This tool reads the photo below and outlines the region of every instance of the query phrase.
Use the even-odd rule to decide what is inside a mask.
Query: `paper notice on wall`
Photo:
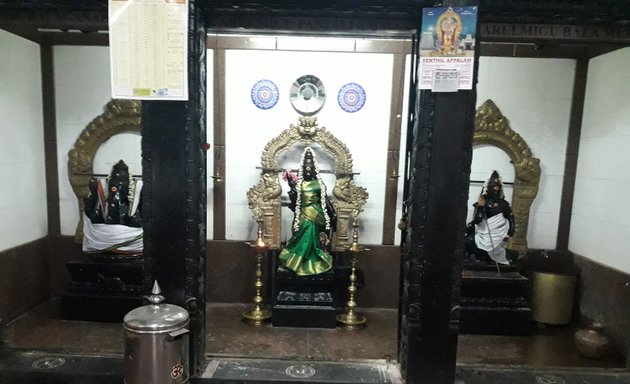
[[[188,0],[109,0],[109,27],[112,97],[122,99],[161,100],[188,100],[187,41],[188,17]]]
[[[433,83],[431,88],[433,92],[457,92],[459,87],[458,73],[458,69],[436,69],[433,74]]]
[[[423,13],[421,34],[419,43],[420,63],[418,70],[418,89],[433,89],[436,74],[444,74],[443,70],[456,70],[458,82],[458,89],[472,89],[476,37],[477,7],[440,7],[436,8],[424,8]],[[443,79],[438,79],[437,84],[444,84]]]

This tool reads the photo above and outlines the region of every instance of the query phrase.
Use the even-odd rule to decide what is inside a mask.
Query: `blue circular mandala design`
[[[345,111],[351,113],[359,111],[364,105],[366,101],[366,93],[363,87],[356,83],[348,83],[342,86],[338,94],[338,103],[341,108]]]
[[[279,91],[277,86],[273,81],[264,79],[265,80],[260,80],[253,85],[251,92],[251,98],[253,103],[259,108],[265,110],[269,109],[273,107],[277,104],[279,97]]]

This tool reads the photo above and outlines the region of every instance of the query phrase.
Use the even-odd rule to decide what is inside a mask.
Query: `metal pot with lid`
[[[188,348],[189,341],[188,336],[189,313],[184,309],[175,305],[163,303],[164,298],[156,280],[153,286],[152,295],[148,297],[150,304],[134,309],[125,315],[123,323],[125,334],[125,346],[124,375],[126,384],[154,383],[159,384],[186,383],[189,377],[188,368],[189,363]]]

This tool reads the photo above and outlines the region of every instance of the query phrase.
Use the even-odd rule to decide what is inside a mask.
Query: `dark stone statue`
[[[135,254],[142,253],[142,247],[141,188],[142,184],[141,180],[133,180],[125,161],[121,160],[113,166],[110,174],[105,181],[96,178],[92,178],[89,185],[90,193],[88,197],[84,199],[84,234],[83,251],[88,252],[113,253],[128,253]]]
[[[128,166],[121,160],[113,166],[107,179],[91,178],[89,185],[90,194],[84,200],[83,235],[83,251],[91,257],[87,260],[73,261],[65,264],[71,280],[66,292],[61,298],[61,311],[64,319],[119,322],[130,310],[143,304],[145,276],[148,272],[143,256],[143,234],[141,212],[141,198],[142,180],[136,180],[131,177]]]
[[[515,233],[514,217],[510,205],[504,198],[503,187],[498,171],[493,171],[489,179],[485,182],[477,203],[474,204],[473,220],[468,224],[466,234],[466,252],[470,262],[509,264],[506,254],[506,247],[510,237]]]
[[[141,207],[138,201],[137,207],[133,208],[133,202],[135,198],[135,184],[130,177],[128,166],[121,160],[113,166],[110,174],[107,180],[107,192],[103,191],[103,186],[97,178],[92,178],[89,185],[90,195],[84,199],[84,211],[86,215],[92,223],[117,224],[134,227],[141,227],[142,223],[141,218]]]

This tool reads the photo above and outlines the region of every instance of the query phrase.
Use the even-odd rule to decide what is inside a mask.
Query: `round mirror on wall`
[[[290,101],[295,110],[302,115],[309,116],[316,114],[323,106],[326,99],[326,93],[325,88],[321,80],[317,77],[313,75],[304,75],[295,80],[290,89]]]

